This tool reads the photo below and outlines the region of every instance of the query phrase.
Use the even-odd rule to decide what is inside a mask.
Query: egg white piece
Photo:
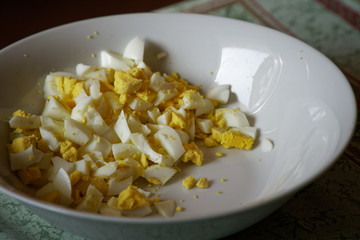
[[[89,105],[88,110],[85,114],[86,120],[86,126],[87,126],[94,131],[97,135],[101,135],[109,130],[109,126],[106,123],[101,116],[99,112],[96,111],[96,109],[90,106]]]
[[[195,112],[195,116],[199,116],[205,114],[207,114],[213,111],[214,110],[214,106],[210,100],[208,99],[202,99],[202,100],[198,106],[196,108]]]
[[[160,91],[165,83],[165,81],[164,77],[163,77],[157,73],[153,73],[153,74],[150,79],[150,88],[156,91],[156,92]]]
[[[172,166],[174,162],[172,159],[153,150],[142,133],[132,133],[131,136],[131,140],[139,150],[143,152],[149,159],[155,163],[157,163],[166,166]]]
[[[59,149],[60,143],[57,138],[55,133],[48,129],[44,127],[40,127],[39,130],[40,130],[40,134],[42,138],[48,146],[52,151],[57,151]]]
[[[99,210],[99,213],[103,215],[115,217],[119,217],[123,215],[122,214],[121,210],[114,208],[109,207],[106,203],[101,203]]]
[[[228,101],[230,93],[230,85],[224,84],[226,85],[218,85],[211,88],[204,94],[207,99],[215,100],[216,101],[222,104],[226,104]]]
[[[213,124],[211,120],[209,119],[203,119],[197,118],[196,120],[196,124],[202,132],[207,133],[207,134],[211,133],[211,129],[213,126]]]
[[[140,162],[136,160],[131,157],[128,157],[123,161],[131,165],[133,169],[133,181],[134,181],[139,177],[143,175],[144,167],[139,163]]]
[[[124,58],[133,59],[137,63],[143,60],[144,51],[145,45],[145,41],[141,38],[138,36],[129,41],[129,42],[126,46],[123,55]]]
[[[109,182],[108,191],[108,195],[117,195],[127,188],[127,187],[131,185],[133,181],[133,176],[131,176],[122,180],[110,179]]]
[[[10,151],[10,167],[11,171],[13,171],[25,169],[30,166],[40,161],[43,156],[43,153],[35,148],[34,146],[30,146],[30,147],[23,151],[18,153],[11,153]]]
[[[84,74],[84,77],[88,79],[92,79],[97,80],[104,82],[108,82],[106,74],[105,69],[100,69],[95,71],[93,70],[88,72]]]
[[[174,200],[166,200],[164,201],[154,202],[155,209],[163,216],[167,218],[171,217],[174,215],[176,207],[176,204]]]
[[[114,129],[114,125],[116,123],[114,123],[112,124],[111,124],[106,132],[101,135],[101,137],[105,138],[107,140],[111,143],[114,144],[120,142],[120,139],[116,133]]]
[[[96,67],[79,63],[78,65],[77,63],[75,70],[76,74],[80,76],[84,76],[88,73],[93,71],[97,68]]]
[[[10,126],[11,128],[15,128],[20,127],[26,129],[31,129],[36,128],[41,126],[40,116],[33,115],[29,117],[15,116],[13,116],[9,121]]]
[[[268,152],[272,150],[274,146],[272,141],[270,139],[266,138],[262,140],[261,143],[261,148],[263,152]]]
[[[117,162],[110,162],[99,168],[94,172],[94,176],[105,178],[107,178],[111,176],[117,169]]]
[[[75,164],[68,161],[60,157],[56,156],[55,156],[51,158],[53,165],[53,171],[52,175],[49,176],[49,181],[52,181],[59,170],[62,169],[66,171],[69,175],[75,168]]]
[[[177,170],[171,167],[160,165],[154,164],[156,165],[152,165],[145,169],[144,174],[144,175],[146,179],[155,178],[159,180],[162,184],[163,185],[168,181],[176,174]]]
[[[55,177],[52,183],[53,183],[54,188],[65,198],[70,200],[71,198],[71,192],[72,188],[70,178],[67,172],[62,168],[60,168]]]
[[[35,196],[38,198],[41,198],[48,194],[53,192],[57,190],[56,189],[54,186],[52,182],[48,182],[48,183],[39,189],[35,192]]]
[[[85,114],[88,110],[89,106],[93,107],[94,108],[93,98],[92,98],[88,96],[83,96],[82,98],[76,99],[74,100],[78,100],[76,102],[76,106],[72,109],[71,114],[71,119],[73,119],[79,122],[85,122]]]
[[[236,128],[236,130],[253,138],[254,139],[256,138],[257,134],[257,128],[255,127],[242,127],[240,128]]]
[[[44,83],[44,89],[43,87],[44,94],[44,98],[46,99],[50,96],[61,96],[61,92],[59,91],[57,87],[56,80],[55,76],[54,76],[50,74],[46,76]]]
[[[143,217],[151,213],[152,211],[152,209],[150,205],[149,204],[145,204],[145,205],[139,208],[134,209],[130,210],[122,210],[122,212],[125,216],[134,217]]]
[[[161,114],[160,110],[156,107],[155,108],[148,110],[147,109],[147,114],[148,114],[150,122],[153,123],[157,123],[157,120],[158,118]]]
[[[122,56],[116,53],[109,51],[101,51],[100,54],[100,63],[101,67],[108,68],[112,68],[116,70],[120,70],[125,71],[130,69],[134,66],[134,62],[133,61]]]
[[[161,127],[154,135],[155,138],[158,139],[161,145],[173,159],[175,161],[174,162],[178,160],[185,151],[185,150],[182,145],[182,142],[179,136],[176,131],[172,128],[168,126]]]
[[[119,101],[119,96],[113,92],[109,92],[111,91],[103,93],[103,95],[106,100],[114,112],[117,112],[123,108],[123,106]]]
[[[154,105],[150,102],[147,102],[141,99],[136,97],[136,98],[133,99],[129,105],[132,110],[140,111],[148,109],[152,107]]]
[[[142,153],[134,144],[130,143],[118,143],[112,145],[112,149],[114,157],[117,160],[122,160],[130,156],[134,158],[136,158],[140,157]]]
[[[122,143],[127,143],[130,139],[131,132],[128,125],[127,120],[127,119],[123,110],[122,110],[117,121],[116,122],[114,126],[114,129],[118,136],[121,140]]]
[[[91,130],[89,129],[84,125],[79,122],[74,120],[70,118],[68,118],[64,120],[64,137],[80,145],[82,145],[86,144],[89,140],[91,138],[92,134]]]
[[[41,126],[45,128],[49,131],[54,133],[59,136],[63,136],[64,122],[62,121],[55,120],[49,117],[41,116],[40,115],[41,122]]]
[[[165,111],[164,113],[160,115],[157,119],[157,123],[160,124],[165,125],[169,125],[171,117],[171,111]]]
[[[84,159],[80,160],[79,160],[74,163],[75,165],[75,170],[81,172],[83,176],[84,175],[90,175],[90,170],[91,170],[90,166],[90,162]]]
[[[76,208],[78,210],[87,211],[98,212],[99,209],[101,205],[103,198],[103,194],[95,187],[91,184],[88,187],[85,198],[84,199]]]
[[[219,108],[215,110],[215,115],[216,115],[220,114],[226,121],[227,126],[232,127],[240,128],[245,127],[249,127],[250,125],[247,118],[245,114],[238,109],[220,108]]]
[[[142,124],[139,120],[135,119],[131,114],[128,119],[128,124],[129,128],[132,133],[136,133],[135,132],[144,134],[144,136],[145,136],[149,135],[151,131],[146,125]]]
[[[70,110],[67,108],[53,96],[49,96],[51,97],[46,101],[42,114],[42,116],[49,117],[59,121],[63,121],[65,118],[69,118],[70,116]]]
[[[50,168],[51,166],[51,161],[53,160],[51,160],[54,154],[51,152],[47,152],[49,153],[43,153],[42,158],[41,157],[40,161],[33,165],[35,167],[39,167],[41,169],[46,170]],[[41,151],[36,149],[35,151],[40,151],[41,153]]]
[[[77,150],[80,155],[81,156],[87,153],[101,152],[103,157],[107,157],[111,151],[112,145],[111,143],[104,138],[101,137],[95,134],[94,134],[88,142]]]

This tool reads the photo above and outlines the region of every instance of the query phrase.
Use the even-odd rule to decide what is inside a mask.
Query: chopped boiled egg
[[[163,217],[172,217],[176,211],[184,210],[172,200],[160,199],[158,193],[151,199],[152,193],[139,187],[142,181],[157,185],[165,185],[181,170],[180,166],[191,164],[202,166],[205,156],[196,141],[201,139],[206,147],[221,146],[228,148],[232,147],[250,150],[257,136],[257,128],[250,125],[246,115],[238,109],[217,108],[218,104],[227,104],[230,92],[230,85],[214,86],[202,94],[197,86],[191,85],[176,73],[170,75],[153,72],[143,61],[145,41],[137,36],[125,47],[123,55],[108,51],[100,51],[100,67],[80,63],[75,66],[75,74],[64,72],[54,72],[47,75],[44,84],[44,97],[45,105],[40,116],[30,114],[20,110],[14,112],[8,123],[11,128],[9,150],[10,169],[16,173],[24,184],[37,188],[35,195],[43,200],[68,206],[80,210],[120,217],[125,216],[143,217],[151,213],[154,207]],[[197,181],[194,177],[187,177],[182,184],[189,189],[195,186],[199,188],[209,188],[208,178],[201,178]],[[265,151],[271,150],[273,146],[271,140],[265,139],[260,146]]]

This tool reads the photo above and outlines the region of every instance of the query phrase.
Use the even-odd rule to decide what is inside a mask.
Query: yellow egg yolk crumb
[[[139,208],[143,206],[148,203],[148,199],[141,193],[138,191],[136,186],[131,185],[121,192],[118,197],[118,202],[117,207],[121,210],[130,210]]]
[[[201,166],[204,159],[203,157],[203,153],[194,142],[186,143],[187,142],[183,143],[183,146],[185,150],[185,153],[182,155],[181,160],[181,161],[185,163],[190,161],[196,165],[199,166]]]
[[[204,177],[200,178],[196,184],[197,187],[202,188],[208,188],[209,185],[208,180],[208,179]]]
[[[196,182],[196,179],[192,176],[190,176],[186,178],[182,181],[182,185],[186,188],[189,189],[195,186]]]

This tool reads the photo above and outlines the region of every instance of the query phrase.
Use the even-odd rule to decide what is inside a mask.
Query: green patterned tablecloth
[[[360,0],[212,0],[195,0],[193,1],[184,1],[172,6],[157,10],[157,12],[189,12],[224,16],[255,23],[279,30],[302,40],[322,52],[334,62],[343,72],[351,84],[358,100],[360,95]],[[332,168],[319,179],[294,196],[290,201],[277,211],[259,223],[241,232],[227,238],[228,239],[360,239],[360,128],[357,127],[354,137],[346,151]],[[0,194],[0,239],[4,240],[23,239],[55,240],[62,239],[68,240],[83,239],[66,232],[51,225],[30,212],[15,200]]]

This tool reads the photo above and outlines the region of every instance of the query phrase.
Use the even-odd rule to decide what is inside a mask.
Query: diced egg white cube
[[[113,92],[109,92],[111,91],[107,92],[104,92],[103,95],[108,103],[109,103],[113,111],[116,112],[122,109],[123,105],[119,102],[119,96]]]
[[[75,170],[81,172],[83,176],[84,175],[90,175],[90,161],[83,159],[75,162],[74,161],[75,166]]]
[[[133,181],[133,177],[131,175],[130,177],[120,180],[115,179],[111,179],[109,180],[108,195],[117,195],[124,190],[129,186],[131,185]]]
[[[87,143],[92,135],[92,134],[91,130],[84,125],[77,121],[70,118],[66,118],[64,122],[64,137],[80,145],[83,145]]]
[[[114,123],[111,125],[110,125],[107,131],[100,136],[104,138],[107,140],[111,143],[114,144],[120,142],[120,139],[116,133],[114,129]]]
[[[75,70],[77,75],[81,76],[85,76],[86,74],[95,70],[96,68],[97,67],[87,65],[80,63],[76,65],[76,69]]]
[[[95,100],[99,98],[102,94],[100,88],[100,84],[99,80],[93,79],[89,79],[85,81],[85,86],[87,90],[88,88],[89,95],[91,98]]]
[[[215,110],[215,115],[216,115],[220,114],[226,121],[227,126],[232,127],[238,128],[245,127],[249,127],[250,125],[247,118],[245,114],[238,109],[219,108]]]
[[[160,115],[157,119],[157,123],[160,124],[165,125],[169,125],[171,117],[171,111],[165,111],[164,113]]]
[[[96,109],[90,106],[89,105],[88,110],[85,114],[86,118],[86,125],[96,133],[96,134],[101,135],[107,131],[108,131],[109,127],[108,126],[101,116],[100,113],[97,112]]]
[[[144,174],[145,178],[147,179],[151,178],[155,178],[159,180],[162,184],[163,185],[170,179],[172,178],[177,171],[177,170],[171,167],[160,165],[152,165],[145,169]]]
[[[274,146],[273,147],[273,143],[270,139],[266,138],[262,140],[261,143],[261,150],[264,152],[268,152],[272,150]]]
[[[256,138],[257,132],[257,128],[255,127],[242,127],[240,128],[236,128],[236,130],[253,138],[254,139]]]
[[[99,212],[102,216],[103,215],[115,217],[119,217],[123,215],[122,214],[121,210],[114,208],[109,207],[106,203],[103,203],[100,205]]]
[[[227,103],[230,93],[230,85],[218,85],[211,88],[205,93],[205,97],[208,99],[214,100],[222,104],[223,104]]]
[[[209,119],[203,119],[197,118],[196,120],[196,124],[202,132],[206,133],[208,133],[206,134],[211,133],[211,129],[213,126],[213,124],[211,120]]]
[[[133,181],[134,181],[139,177],[143,175],[144,168],[143,167],[139,162],[140,161],[137,161],[131,157],[128,157],[123,161],[131,165],[133,169]]]
[[[189,135],[184,131],[179,129],[175,129],[175,130],[179,136],[183,144],[184,142],[188,143],[190,139]]]
[[[139,111],[145,110],[150,108],[154,105],[150,102],[147,102],[141,99],[136,97],[137,98],[135,98],[131,101],[129,105],[132,110]]]
[[[161,114],[160,110],[157,108],[152,108],[154,109],[147,110],[147,113],[149,117],[151,123],[157,123],[157,120],[158,118]]]
[[[88,187],[85,198],[84,199],[76,208],[77,210],[86,211],[98,212],[99,209],[101,205],[103,198],[103,194],[95,187],[91,184]]]
[[[53,169],[53,173],[49,176],[49,180],[52,181],[56,175],[59,170],[62,169],[66,171],[69,175],[75,168],[75,167],[74,163],[69,162],[61,157],[55,156],[56,157],[52,157]]]
[[[48,146],[52,151],[57,151],[59,149],[60,143],[57,138],[55,133],[48,129],[44,127],[40,127],[39,130],[40,130],[40,134],[42,138]]]
[[[42,114],[42,116],[49,117],[50,117],[56,120],[62,121],[66,118],[69,118],[70,116],[70,110],[55,98],[51,96],[49,100],[46,101]]]
[[[89,105],[90,106],[94,107],[93,99],[90,97],[84,97],[80,99],[78,99],[78,100],[75,107],[72,109],[71,114],[71,119],[73,119],[79,122],[85,122],[86,118],[85,119],[85,114],[88,110]]]
[[[149,204],[145,204],[145,205],[139,208],[134,209],[130,210],[122,210],[123,215],[131,217],[143,217],[151,213],[152,212],[152,208],[151,207]]]
[[[54,187],[53,183],[49,182],[48,183],[39,189],[35,192],[35,196],[38,198],[41,198],[52,192],[56,191],[58,190]]]
[[[122,110],[117,121],[116,122],[114,126],[114,129],[118,136],[121,140],[123,143],[127,143],[130,139],[131,132],[128,125],[127,120],[127,119],[123,110]]]
[[[143,133],[146,137],[149,133],[150,135],[151,130],[145,125],[140,122],[140,121],[136,119],[131,115],[129,115],[128,120],[128,124],[129,128],[132,133],[138,132],[139,133]]]
[[[56,77],[50,74],[46,76],[44,83],[44,89],[43,87],[44,93],[44,98],[46,99],[50,96],[61,96],[61,92],[58,90],[56,82]]]
[[[165,166],[172,166],[174,162],[172,159],[153,150],[142,133],[132,133],[131,136],[131,140],[139,150],[143,152],[149,159],[155,163],[161,164]]]
[[[33,165],[35,166],[45,170],[50,168],[51,166],[51,161],[53,160],[51,160],[54,154],[51,152],[47,153],[43,153],[43,155],[39,162]],[[40,151],[39,149],[38,151]]]
[[[107,178],[111,176],[117,169],[117,162],[111,162],[99,168],[95,171],[94,176],[105,178]]]
[[[172,98],[177,94],[173,87],[170,83],[166,82],[162,85],[162,86],[161,90],[159,90],[153,104],[155,105],[153,106],[157,106],[163,103],[164,103]]]
[[[155,209],[163,216],[167,218],[171,217],[174,215],[176,207],[176,204],[174,200],[166,200],[164,201],[154,202]]]
[[[199,116],[203,114],[207,114],[213,111],[214,110],[214,106],[210,100],[208,99],[203,99],[199,105],[196,109],[195,112],[195,116]]]
[[[182,145],[182,142],[179,136],[176,131],[172,128],[168,126],[161,127],[154,135],[155,138],[158,139],[161,145],[173,159],[175,161],[174,162],[178,160],[185,151],[185,150]]]
[[[13,116],[9,121],[10,127],[12,128],[16,128],[18,127],[26,129],[31,129],[35,128],[40,127],[41,123],[40,118],[40,116],[33,115],[29,117],[15,116]]]
[[[126,158],[130,156],[133,158],[137,158],[140,157],[142,152],[133,144],[127,143],[118,143],[112,145],[112,151],[115,159],[117,160],[121,160]]]
[[[138,62],[143,60],[144,51],[145,43],[143,39],[137,36],[138,37],[133,38],[126,46],[123,55],[124,58],[132,59]]]
[[[92,79],[97,80],[104,82],[108,82],[106,74],[105,69],[100,69],[95,71],[90,71],[85,74],[84,77],[88,79]]]
[[[128,59],[120,55],[110,51],[101,51],[100,54],[100,65],[105,68],[112,68],[112,69],[125,71],[130,69],[134,66],[134,62],[130,59]]]
[[[43,156],[43,153],[35,148],[34,146],[30,146],[30,147],[23,151],[18,153],[11,153],[10,151],[10,167],[11,171],[14,171],[24,169],[40,161]]]
[[[55,120],[49,117],[42,116],[40,117],[41,121],[41,126],[52,132],[56,134],[56,135],[63,136],[64,130],[64,122],[62,121]]]
[[[150,88],[156,91],[156,92],[160,91],[165,83],[165,78],[160,75],[156,73],[153,73],[153,74],[150,79]]]
[[[62,168],[61,167],[55,176],[55,177],[52,183],[53,183],[54,187],[61,195],[67,199],[71,199],[71,190],[72,190],[70,178],[67,172]]]
[[[94,134],[92,137],[84,146],[80,147],[78,151],[81,156],[86,153],[88,153],[101,152],[104,157],[107,157],[109,154],[111,150],[112,144],[108,141],[106,139]]]

